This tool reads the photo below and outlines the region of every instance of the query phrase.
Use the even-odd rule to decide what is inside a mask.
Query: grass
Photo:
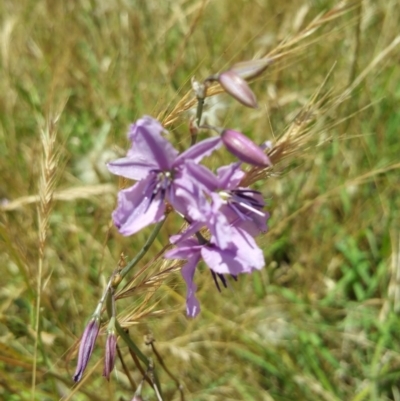
[[[146,2],[98,1],[57,2],[24,0],[0,3],[0,202],[0,258],[2,270],[0,296],[0,398],[7,400],[131,400],[134,392],[120,361],[109,384],[101,375],[105,334],[101,334],[83,383],[72,385],[76,344],[122,252],[131,260],[140,249],[152,230],[145,230],[134,237],[122,238],[112,226],[111,217],[118,188],[125,184],[104,172],[104,163],[124,153],[127,147],[126,132],[128,124],[144,114],[158,116],[171,131],[177,148],[189,144],[188,109],[194,105],[189,88],[192,75],[200,79],[240,61],[269,54],[276,61],[251,84],[260,102],[259,110],[249,111],[222,94],[212,98],[223,107],[219,124],[243,130],[257,142],[269,140],[275,145],[270,154],[276,165],[268,173],[252,170],[247,177],[267,197],[271,216],[269,233],[258,238],[266,259],[267,268],[251,276],[244,276],[219,295],[205,267],[195,274],[203,312],[193,321],[184,315],[185,289],[177,266],[166,264],[158,255],[181,224],[170,215],[155,243],[127,283],[129,290],[117,302],[119,318],[144,353],[156,359],[142,337],[151,332],[167,367],[184,386],[185,400],[346,400],[353,401],[400,400],[399,296],[400,236],[398,109],[400,98],[399,37],[400,11],[396,1],[354,2],[340,8],[334,1],[239,2],[215,1]],[[156,362],[165,400],[179,400],[181,394]],[[121,340],[121,353],[132,378],[137,384],[142,377]],[[144,391],[149,400],[157,398],[148,385]],[[211,95],[221,93],[217,85],[210,90]]]

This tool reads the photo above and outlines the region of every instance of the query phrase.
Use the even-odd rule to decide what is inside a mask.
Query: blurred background
[[[257,110],[248,110],[224,94],[208,98],[205,117],[213,124],[241,130],[258,142],[269,140],[273,144],[286,135],[293,148],[255,187],[265,195],[271,216],[269,232],[257,239],[265,254],[266,266],[262,271],[241,277],[219,293],[206,266],[198,268],[195,279],[202,311],[194,321],[185,318],[185,286],[177,268],[161,274],[168,266],[159,254],[183,223],[171,214],[158,237],[128,283],[133,290],[117,302],[118,315],[146,356],[153,356],[143,337],[151,332],[165,363],[184,386],[185,400],[353,400],[400,400],[400,350],[398,335],[400,328],[399,141],[400,65],[400,5],[394,0],[342,2],[318,0],[300,1],[156,0],[76,0],[70,1],[0,0],[0,398],[6,400],[132,400],[134,390],[119,360],[109,383],[101,376],[106,335],[101,332],[84,380],[77,387],[71,382],[76,362],[76,345],[112,271],[118,266],[122,252],[129,261],[136,255],[151,232],[151,228],[124,239],[111,224],[118,189],[127,184],[108,174],[104,163],[124,154],[130,145],[125,137],[129,124],[146,113],[162,120],[174,116],[168,126],[174,146],[184,150],[190,142],[188,123],[191,113],[182,106],[182,99],[190,99],[190,78],[201,79],[230,67],[233,63],[272,54],[277,60],[251,84],[260,104]],[[156,364],[165,400],[181,400],[174,381]],[[141,377],[121,340],[121,354],[134,381],[138,383]],[[228,156],[211,157],[210,166],[218,166]],[[144,390],[144,399],[158,399],[148,385]],[[292,128],[301,115],[298,133]]]

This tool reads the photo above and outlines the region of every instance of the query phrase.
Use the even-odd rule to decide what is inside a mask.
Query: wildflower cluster
[[[110,173],[136,181],[132,186],[120,191],[118,195],[118,204],[112,216],[115,225],[122,235],[129,236],[157,222],[159,229],[165,218],[167,206],[187,222],[185,230],[170,237],[170,242],[175,246],[164,254],[164,258],[187,260],[180,271],[187,286],[186,312],[189,317],[195,317],[200,311],[200,304],[196,297],[196,287],[194,277],[197,265],[202,259],[208,266],[219,290],[219,281],[226,287],[226,274],[235,278],[241,273],[250,273],[264,266],[263,253],[254,239],[257,235],[267,230],[268,212],[264,210],[265,204],[261,193],[241,184],[245,176],[242,164],[246,163],[263,168],[270,166],[270,161],[263,149],[243,134],[235,130],[201,125],[202,106],[210,84],[217,81],[225,91],[247,107],[257,107],[256,97],[244,80],[263,72],[270,60],[258,60],[250,62],[241,63],[220,74],[210,76],[201,83],[193,81],[192,86],[198,101],[196,120],[191,122],[192,144],[181,153],[168,141],[168,133],[159,121],[149,116],[144,116],[131,125],[127,136],[131,144],[126,156],[107,164]],[[119,325],[116,317],[114,291],[128,271],[139,259],[139,255],[130,265],[114,273],[98,306],[82,337],[74,380],[79,381],[92,353],[100,328],[100,316],[104,301],[108,298],[109,325],[103,374],[108,380],[115,362],[118,333],[149,369],[151,364],[132,343]],[[218,166],[214,171],[202,164],[203,160],[222,146],[239,160],[228,165]],[[196,143],[197,135],[202,128],[214,134],[210,137]],[[148,242],[152,243],[158,231],[157,227]],[[153,387],[158,392],[158,386],[154,380]],[[147,251],[147,244],[142,248]]]
[[[112,173],[138,181],[131,187],[120,191],[118,198],[118,206],[113,215],[114,223],[122,235],[131,235],[150,224],[161,221],[165,216],[166,202],[190,224],[187,230],[179,235],[172,236],[171,241],[177,247],[165,254],[166,258],[188,259],[188,263],[181,270],[188,287],[187,304],[187,314],[193,318],[200,311],[198,302],[195,297],[194,273],[197,263],[202,258],[216,275],[228,274],[235,275],[262,268],[264,264],[262,252],[257,246],[253,237],[266,229],[267,213],[263,211],[264,204],[261,194],[248,188],[241,187],[240,182],[244,175],[240,162],[220,167],[215,174],[199,162],[224,143],[228,149],[246,161],[265,165],[269,164],[268,158],[261,149],[242,134],[231,130],[224,130],[221,135],[204,140],[190,147],[180,155],[163,134],[165,131],[159,122],[151,117],[145,116],[131,126],[128,137],[133,145],[125,157],[107,164]],[[210,233],[210,239],[206,240],[200,233],[206,227]]]

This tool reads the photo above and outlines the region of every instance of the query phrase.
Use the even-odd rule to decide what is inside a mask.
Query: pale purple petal
[[[201,161],[205,157],[211,155],[213,151],[217,149],[221,146],[222,142],[220,137],[212,137],[214,138],[209,138],[202,141],[192,146],[177,157],[174,165],[176,166],[181,163],[185,160],[192,160],[197,163]]]
[[[195,270],[198,263],[201,257],[200,251],[202,247],[201,247],[196,239],[190,238],[181,241],[178,247],[167,252],[164,257],[168,259],[184,259],[189,261],[182,267],[181,273],[187,285],[186,310],[188,316],[195,317],[200,311],[200,305],[195,296],[196,290],[197,288],[193,281]],[[171,241],[177,240],[176,236],[171,237]]]
[[[165,205],[164,201],[160,195],[151,200],[154,187],[153,182],[153,176],[149,177],[137,183],[133,186],[127,189],[120,191],[118,195],[118,204],[117,208],[112,214],[114,222],[121,234],[125,236],[132,235],[148,225],[161,221],[164,217]]]
[[[216,273],[221,274],[230,274],[237,275],[246,271],[245,266],[239,261],[235,260],[237,249],[228,249],[222,250],[217,247],[208,246],[201,249],[201,254],[205,263]]]
[[[211,238],[212,245],[202,248],[202,255],[204,260],[211,269],[216,273],[224,274],[229,273],[235,275],[241,273],[249,273],[255,269],[259,270],[265,265],[265,261],[262,251],[257,245],[254,239],[249,233],[242,229],[237,227],[231,226],[231,230],[229,240],[229,245],[224,249],[214,245],[216,243],[214,237]]]
[[[215,191],[219,186],[217,177],[207,168],[192,161],[186,161],[183,166],[182,171],[182,176],[191,181],[197,186],[206,191]]]
[[[170,242],[175,243],[179,241],[179,245],[175,248],[168,251],[163,255],[167,259],[181,259],[185,260],[193,257],[197,257],[200,251],[201,247],[198,242],[195,238],[190,238],[181,240],[181,235],[175,235],[170,237]]]
[[[235,244],[230,247],[225,249],[221,249],[215,246],[206,246],[201,249],[201,254],[205,262],[215,273],[237,275],[241,273],[250,273],[255,269],[259,270],[264,266],[265,262],[261,250],[257,247],[255,243],[251,247],[247,242],[240,238]]]
[[[137,156],[136,159],[128,157],[121,158],[114,161],[108,163],[107,167],[110,172],[116,175],[120,176],[134,180],[140,180],[146,178],[150,171],[155,170],[159,168],[156,162],[154,160],[144,159],[143,161],[141,156]]]
[[[246,268],[247,272],[250,272],[255,269],[259,270],[265,266],[265,261],[263,253],[261,249],[259,248],[252,235],[251,235],[246,231],[239,227],[232,228],[232,242],[237,248],[236,260],[240,261]]]
[[[226,216],[230,224],[238,227],[245,228],[248,233],[255,237],[262,232],[267,232],[267,221],[269,217],[269,213],[263,210],[264,206],[264,200],[262,196],[259,192],[240,187],[236,189],[228,192],[229,198],[228,203],[221,208],[221,212]]]
[[[201,256],[199,252],[197,255],[192,257],[182,268],[181,273],[185,281],[187,286],[186,307],[186,312],[189,317],[195,317],[200,311],[200,305],[195,295],[197,288],[193,280],[196,268]]]
[[[167,196],[168,200],[177,212],[185,216],[189,214],[188,210],[193,208],[197,210],[200,200],[205,197],[202,192],[202,185],[196,181],[196,179],[189,174],[188,174],[186,168],[177,174],[176,177],[171,184]]]
[[[261,233],[265,233],[268,231],[268,227],[267,222],[269,218],[269,214],[268,212],[264,212],[264,216],[260,216],[254,213],[251,215],[251,219],[247,220],[241,220],[243,221],[237,223],[236,226],[237,226],[244,230],[252,236],[255,237]]]
[[[178,150],[174,149],[170,142],[161,135],[165,130],[157,120],[149,116],[144,116],[131,126],[128,136],[132,143],[132,147],[127,154],[128,157],[133,159],[133,161],[139,160],[142,162],[146,161],[150,164],[155,164],[161,170],[169,170],[171,167],[178,154]]]
[[[240,168],[241,162],[237,162],[226,166],[223,166],[217,169],[217,175],[219,183],[219,189],[232,189],[237,188],[240,182],[245,174]]]
[[[231,227],[225,215],[219,211],[224,203],[222,199],[217,194],[213,193],[211,196],[212,201],[209,209],[204,211],[205,224],[207,225],[213,238],[213,241],[219,248],[224,249],[228,247],[232,240],[231,237]]]

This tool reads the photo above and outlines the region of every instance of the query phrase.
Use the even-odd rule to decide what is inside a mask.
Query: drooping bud
[[[103,374],[104,377],[109,381],[110,375],[115,365],[116,353],[117,339],[114,331],[110,331],[108,334],[106,342],[105,355]]]
[[[245,80],[242,78],[235,72],[231,70],[228,70],[218,75],[218,81],[225,91],[245,106],[253,108],[257,108],[257,101],[255,96]]]
[[[261,147],[256,144],[243,134],[234,130],[229,129],[222,131],[221,138],[227,150],[243,162],[262,167],[270,166],[271,163],[268,157],[264,152]]]
[[[99,322],[101,318],[96,314],[90,321],[86,327],[82,336],[79,349],[77,366],[73,379],[75,382],[79,382],[81,380],[84,370],[85,370],[94,348],[95,342],[97,338],[99,332],[100,326]]]
[[[245,80],[254,78],[261,74],[274,60],[270,58],[262,58],[260,59],[252,60],[236,63],[229,69],[234,72],[238,75]]]

